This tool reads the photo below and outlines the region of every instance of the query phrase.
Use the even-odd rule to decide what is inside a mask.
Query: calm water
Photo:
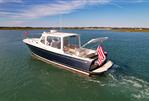
[[[0,101],[149,101],[149,33],[143,33],[139,32],[135,33],[125,32],[98,31],[86,30],[62,30],[65,32],[74,32],[80,34],[82,38],[82,43],[83,43],[92,38],[103,36],[108,36],[109,40],[105,43],[105,47],[108,51],[110,58],[115,64],[111,70],[100,76],[90,77],[86,77],[76,74],[70,72],[45,63],[35,59],[30,56],[31,55],[29,49],[24,45],[22,41],[23,37],[23,31],[13,31],[5,30],[7,31],[0,30]],[[35,30],[33,31],[29,31],[31,37],[39,37],[42,30]]]

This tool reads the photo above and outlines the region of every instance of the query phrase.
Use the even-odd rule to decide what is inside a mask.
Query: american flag
[[[104,51],[102,47],[102,46],[99,45],[97,49],[98,59],[98,64],[101,65],[106,59],[106,55],[105,57]]]

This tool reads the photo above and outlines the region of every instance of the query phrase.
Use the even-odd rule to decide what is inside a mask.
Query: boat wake
[[[127,96],[132,100],[136,100],[134,101],[139,100],[144,101],[149,100],[149,82],[146,81],[142,79],[138,78],[134,76],[127,75],[122,73],[123,74],[119,73],[121,72],[117,73],[116,69],[118,69],[121,67],[117,65],[114,65],[114,68],[116,68],[109,71],[109,72],[105,74],[106,76],[106,78],[104,78],[104,81],[102,75],[101,77],[97,77],[88,79],[88,81],[96,83],[100,85],[101,86],[107,87],[111,89],[116,89],[121,93],[129,95]]]

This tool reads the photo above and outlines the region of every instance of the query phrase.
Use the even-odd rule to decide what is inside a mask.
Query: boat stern
[[[113,62],[109,60],[106,62],[106,63],[98,68],[96,68],[96,69],[91,71],[90,74],[99,74],[105,72],[110,69],[113,65]]]

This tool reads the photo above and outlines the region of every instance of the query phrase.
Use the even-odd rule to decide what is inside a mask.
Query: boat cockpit
[[[81,37],[77,34],[71,35],[61,35],[61,36],[57,34],[45,34],[47,35],[42,35],[40,39],[40,42],[48,47],[54,48],[62,51],[67,54],[72,55],[73,55],[84,58],[92,58],[96,56],[97,56],[97,54],[95,50],[85,48],[81,47],[80,38]]]
[[[82,48],[80,44],[80,37],[78,36],[71,36],[69,37],[65,37],[64,40],[63,49],[65,53],[78,56],[78,57],[82,57],[89,58],[92,56],[90,55],[95,56],[96,54],[95,55],[96,51],[94,50],[89,49],[85,48]]]

